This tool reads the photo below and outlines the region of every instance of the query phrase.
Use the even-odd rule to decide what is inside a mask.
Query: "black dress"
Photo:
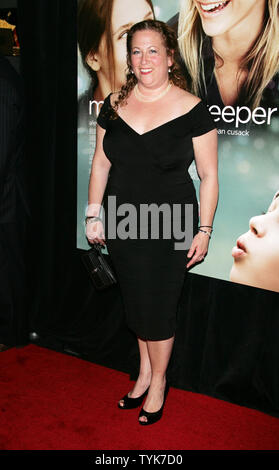
[[[182,223],[181,230],[192,237],[197,232],[198,222],[198,205],[194,185],[187,171],[194,158],[192,137],[204,134],[216,127],[205,105],[201,101],[189,112],[140,135],[127,124],[121,117],[111,118],[110,94],[105,100],[97,120],[98,124],[106,130],[103,142],[104,152],[112,164],[103,200],[106,244],[118,278],[124,304],[128,326],[132,330],[142,339],[155,340],[164,340],[173,336],[176,328],[176,316],[188,260],[186,249],[174,249],[174,242],[182,243],[183,237],[173,230],[163,233],[166,224],[170,227],[174,220],[173,204],[182,204],[181,217]],[[143,219],[139,210],[152,205],[162,209],[158,211],[159,227],[158,232],[154,234],[155,219]],[[190,218],[184,207],[186,203],[191,210]],[[128,231],[128,238],[124,239],[123,232]],[[114,219],[118,223],[114,234]],[[147,231],[143,239],[141,229]]]

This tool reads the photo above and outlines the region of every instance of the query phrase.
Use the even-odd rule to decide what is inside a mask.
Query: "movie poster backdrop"
[[[279,0],[262,0],[258,2],[243,0],[231,0],[214,3],[207,0],[202,3],[195,0],[134,0],[86,0],[87,5],[106,3],[107,13],[111,19],[111,37],[106,36],[110,52],[104,50],[104,38],[97,38],[98,29],[90,12],[78,18],[78,28],[83,34],[83,51],[90,34],[91,48],[99,42],[98,53],[90,56],[89,64],[84,67],[81,50],[78,46],[78,182],[77,247],[81,249],[90,249],[85,236],[84,218],[87,205],[89,176],[95,147],[96,119],[104,98],[112,91],[118,89],[125,80],[127,27],[147,17],[159,19],[166,22],[177,31],[183,68],[191,91],[205,101],[218,129],[219,180],[220,194],[214,222],[214,229],[205,261],[190,271],[199,274],[279,292],[279,80],[279,42],[275,35],[278,28]],[[199,179],[194,162],[189,171],[199,195]],[[229,41],[234,39],[233,56]],[[244,36],[247,30],[247,41],[243,41]],[[243,50],[243,43],[247,44],[247,50]]]

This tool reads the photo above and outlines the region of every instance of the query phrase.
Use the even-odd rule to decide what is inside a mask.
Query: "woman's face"
[[[164,84],[168,79],[168,69],[172,64],[172,60],[171,56],[167,55],[167,51],[161,34],[152,30],[141,30],[143,31],[138,31],[133,35],[131,47],[131,58],[130,58],[133,71],[138,81],[138,83],[149,88],[158,88]]]
[[[253,28],[255,21],[262,17],[265,9],[266,0],[222,0],[218,1],[206,0],[193,0],[201,18],[203,28],[205,33],[210,37],[221,35],[237,29],[239,27],[246,27],[249,34],[249,28]]]
[[[250,221],[250,230],[238,238],[237,244],[232,251],[232,255],[234,258],[234,263],[230,275],[231,281],[274,291],[279,292],[279,190],[275,195],[271,204],[265,214],[253,217]]]
[[[115,67],[114,74],[115,79],[114,90],[111,89],[112,87],[111,81],[113,76],[108,57],[106,43],[105,35],[103,35],[98,52],[95,56],[98,60],[98,70],[96,70],[100,86],[107,89],[105,96],[110,92],[119,90],[126,80],[127,59],[126,41],[127,31],[136,23],[146,19],[154,19],[153,14],[149,4],[148,4],[146,0],[133,0],[133,4],[131,9],[131,0],[114,0],[113,5],[111,21],[112,41],[114,57],[114,63]]]

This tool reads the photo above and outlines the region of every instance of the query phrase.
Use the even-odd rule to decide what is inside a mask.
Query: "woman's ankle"
[[[152,377],[152,371],[150,370],[140,370],[139,372],[138,379],[144,382],[150,382]]]
[[[165,386],[166,382],[167,382],[166,375],[167,374],[159,374],[153,373],[152,376],[152,384],[155,385],[161,385]]]

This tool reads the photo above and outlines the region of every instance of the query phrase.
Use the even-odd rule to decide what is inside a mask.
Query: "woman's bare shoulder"
[[[189,111],[198,104],[201,100],[200,98],[185,90],[177,88],[179,89],[176,90],[177,96],[177,100],[178,98],[181,108],[182,109],[183,109],[187,112]]]

